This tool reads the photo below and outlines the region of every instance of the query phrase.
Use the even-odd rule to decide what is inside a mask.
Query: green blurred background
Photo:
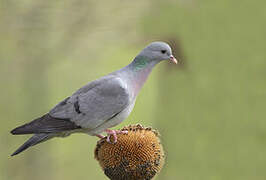
[[[0,137],[0,180],[31,180],[62,179],[66,180],[107,179],[94,158],[93,152],[98,138],[80,134],[76,134],[64,139],[57,138],[34,147],[17,156],[11,158],[10,154],[30,136],[12,136],[9,132],[12,128],[27,122],[45,113],[57,103],[88,82],[127,65],[143,47],[152,41],[158,40],[167,41],[173,46],[174,54],[183,61],[178,67],[164,61],[155,68],[141,92],[133,112],[119,127],[130,124],[139,123],[159,129],[167,156],[166,164],[157,179],[164,180],[266,180],[266,112],[265,108],[266,102],[266,51],[265,47],[266,33],[266,2],[262,0],[253,1],[247,0],[197,0],[169,0],[125,1],[119,0],[107,1],[87,0],[41,1],[27,0],[23,1],[9,0],[0,0],[0,112],[1,116]]]

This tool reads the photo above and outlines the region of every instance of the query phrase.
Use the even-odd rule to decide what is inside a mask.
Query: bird
[[[66,137],[73,133],[85,133],[92,136],[96,136],[100,138],[104,138],[103,133],[107,133],[106,140],[109,143],[117,143],[117,134],[121,133],[126,135],[127,131],[113,130],[109,129],[119,124],[128,117],[133,109],[138,94],[155,65],[164,60],[169,60],[176,64],[179,63],[173,55],[171,48],[166,42],[157,41],[149,44],[136,56],[130,64],[120,69],[88,83],[79,89],[70,96],[60,102],[48,112],[42,116],[35,119],[30,122],[16,128],[11,131],[11,134],[15,135],[28,134],[34,134],[29,139],[14,152],[11,156],[17,155],[18,154],[33,146],[56,137]],[[112,142],[110,138],[112,135],[114,139]]]

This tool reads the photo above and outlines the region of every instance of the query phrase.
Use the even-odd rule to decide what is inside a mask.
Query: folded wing
[[[89,84],[80,89],[70,97],[60,103],[53,109],[48,113],[55,118],[68,119],[76,125],[86,129],[92,129],[96,128],[114,116],[122,111],[128,106],[130,97],[127,88],[126,84],[119,78],[114,76],[106,76]]]

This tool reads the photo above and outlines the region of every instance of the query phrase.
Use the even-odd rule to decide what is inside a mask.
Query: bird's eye
[[[161,53],[164,54],[166,53],[166,50],[161,50]]]

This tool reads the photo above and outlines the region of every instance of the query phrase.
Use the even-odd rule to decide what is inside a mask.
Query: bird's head
[[[170,60],[171,61],[176,64],[178,63],[176,59],[172,54],[172,52],[171,48],[167,43],[163,42],[153,42],[147,46],[141,51],[139,55],[142,56],[143,56],[152,61]]]

